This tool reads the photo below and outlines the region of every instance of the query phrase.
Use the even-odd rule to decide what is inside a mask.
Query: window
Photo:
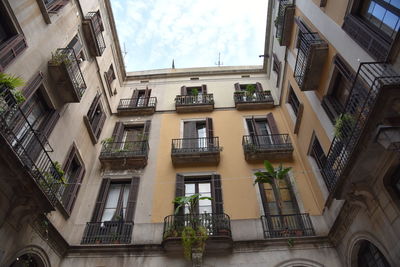
[[[311,146],[310,153],[309,153],[311,157],[313,157],[321,173],[322,175],[323,173],[323,168],[325,165],[326,160],[326,156],[316,136],[314,135]]]
[[[212,147],[214,134],[213,133],[213,126],[211,117],[204,120],[192,121],[183,121],[183,136],[184,140],[183,144],[183,148],[190,148],[207,149],[209,146]]]
[[[23,34],[18,26],[18,22],[12,19],[13,16],[10,13],[12,8],[8,8],[7,4],[3,1],[4,2],[0,2],[0,71],[4,71],[5,68],[10,64],[27,48],[27,44]]]
[[[96,203],[92,218],[92,222],[107,222],[118,221],[133,222],[136,206],[139,183],[139,177],[134,177],[128,180],[118,180],[104,179],[102,182]]]
[[[220,175],[214,174],[210,175],[196,176],[185,176],[177,173],[176,182],[176,197],[181,196],[189,196],[198,193],[202,196],[212,197],[212,200],[200,200],[196,208],[196,212],[199,214],[207,213],[222,214],[223,212],[223,205],[221,184],[221,180]],[[180,209],[179,214],[188,214],[188,209],[186,206],[185,209]]]
[[[202,85],[200,86],[189,87],[183,86],[181,88],[181,95],[187,95],[192,96],[203,95],[207,94],[207,87],[206,85]]]
[[[104,73],[104,76],[109,93],[110,97],[111,96],[113,95],[112,84],[112,83],[116,78],[114,70],[113,65],[111,64],[107,72]]]
[[[106,119],[106,115],[103,109],[103,107],[101,101],[101,94],[97,93],[90,107],[86,116],[84,116],[84,121],[87,128],[89,132],[90,137],[94,145],[95,144],[96,144],[99,138]]]
[[[362,241],[361,245],[360,246],[357,258],[357,262],[358,266],[369,267],[390,267],[390,265],[384,256],[378,249],[378,248],[368,241]]]
[[[294,92],[293,88],[290,85],[288,95],[288,101],[287,101],[291,106],[295,115],[297,116],[299,112],[300,103],[295,93]]]
[[[236,83],[234,84],[235,90],[235,92],[245,92],[246,90],[250,90],[247,88],[254,88],[254,92],[263,92],[263,88],[261,84],[261,83],[258,82],[254,84],[242,84]]]
[[[149,134],[151,121],[149,120],[144,123],[138,124],[125,124],[121,122],[117,122],[113,132],[112,138],[113,140],[112,146],[112,150],[131,151],[142,151],[147,149],[147,142]]]
[[[331,121],[334,122],[337,117],[343,112],[352,87],[352,81],[355,75],[354,73],[344,60],[337,54],[334,60],[334,69],[327,95],[323,97],[322,105]]]
[[[84,61],[87,59],[86,58],[83,50],[83,46],[78,35],[75,35],[73,39],[71,41],[67,46],[67,48],[71,48],[75,51],[74,52],[79,65],[80,64]]]
[[[85,173],[85,169],[83,161],[79,153],[75,144],[73,144],[69,152],[64,164],[63,168],[65,175],[66,181],[66,185],[60,188],[59,193],[62,197],[61,198],[62,204],[64,208],[68,215],[70,215],[72,211],[74,205]]]
[[[273,55],[273,63],[272,70],[276,73],[277,77],[276,87],[278,87],[280,82],[281,68],[281,63],[278,58],[276,54],[274,52]]]
[[[133,105],[135,107],[146,107],[148,106],[151,93],[151,89],[145,88],[147,89],[141,90],[135,89],[132,96],[132,102],[134,102],[130,105]]]

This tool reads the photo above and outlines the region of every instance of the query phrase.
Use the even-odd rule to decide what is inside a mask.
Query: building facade
[[[269,2],[264,66],[255,66],[172,69],[126,72],[109,0],[100,1],[0,0],[0,72],[21,77],[27,83],[15,89],[8,83],[0,83],[0,244],[0,266],[243,266],[395,266],[400,261],[399,218],[398,93],[400,79],[397,59],[399,7],[389,1],[350,1],[285,0]],[[182,229],[194,222],[205,229],[208,237],[203,253],[193,253],[191,261],[184,258],[182,246]],[[292,170],[276,184],[255,184],[256,172],[265,172],[264,160],[268,160],[276,167],[280,164]],[[184,210],[176,213],[175,197],[197,194],[212,197],[196,204],[194,217]],[[17,90],[24,98],[19,101]]]

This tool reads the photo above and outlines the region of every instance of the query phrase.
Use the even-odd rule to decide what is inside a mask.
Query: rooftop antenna
[[[219,66],[219,67],[223,65],[223,62],[221,62],[220,53],[219,51],[218,62],[215,63],[215,65]]]
[[[175,68],[174,58],[172,61],[172,69],[176,69]]]
[[[125,57],[128,53],[126,49],[125,43],[124,41],[122,53],[124,61],[125,62]],[[126,63],[125,65],[125,70],[127,68]]]

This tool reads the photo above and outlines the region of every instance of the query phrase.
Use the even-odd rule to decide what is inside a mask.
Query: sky
[[[256,65],[262,65],[263,59],[258,57],[264,53],[266,21],[268,0],[111,0],[122,52],[127,52],[124,58],[126,71],[132,71],[171,68],[173,58],[176,68],[203,67],[216,66],[220,52],[222,66]]]

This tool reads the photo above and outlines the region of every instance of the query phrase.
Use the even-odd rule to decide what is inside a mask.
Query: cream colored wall
[[[240,112],[234,109],[215,111],[211,113],[187,114],[183,115],[168,113],[162,115],[161,129],[162,137],[159,146],[154,196],[152,218],[152,222],[162,222],[164,217],[173,213],[173,206],[172,201],[175,196],[175,179],[177,173],[202,172],[215,172],[221,175],[222,191],[224,203],[224,210],[233,220],[255,218],[260,217],[260,207],[256,195],[257,188],[253,184],[253,179],[252,175],[255,169],[263,168],[263,164],[250,164],[245,161],[241,143],[243,134],[245,136],[244,116],[265,116],[269,111],[273,113],[280,133],[288,133],[289,131],[280,108],[269,110],[265,110]],[[180,137],[181,120],[207,117],[213,118],[214,135],[219,137],[220,144],[223,148],[219,165],[207,167],[173,167],[171,160],[171,139]],[[295,151],[293,161],[283,162],[287,166],[292,166],[296,182],[296,186],[306,211],[313,215],[320,214],[321,208],[318,204],[318,196],[311,187],[299,156]]]
[[[336,23],[341,26],[343,24],[344,16],[345,16],[349,0],[338,0],[330,1],[328,0],[325,7],[321,7],[321,10],[328,16]],[[313,1],[319,8],[321,0],[313,0]]]

